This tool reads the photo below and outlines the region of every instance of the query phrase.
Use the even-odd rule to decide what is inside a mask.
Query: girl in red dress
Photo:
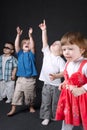
[[[87,58],[87,39],[84,37],[78,32],[68,32],[61,38],[61,42],[62,46],[63,54],[67,61],[65,66],[64,75],[65,80],[64,81],[60,86],[59,88],[61,91],[61,93],[58,102],[56,113],[56,120],[63,120],[62,129],[60,130],[72,130],[74,126],[78,126],[82,124],[84,130],[87,130],[87,92],[86,94],[87,88],[87,61],[86,56]]]

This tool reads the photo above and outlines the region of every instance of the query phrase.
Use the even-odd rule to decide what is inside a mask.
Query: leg
[[[6,97],[6,86],[4,81],[0,81],[0,101],[4,100],[2,99]]]
[[[57,107],[58,100],[60,92],[58,89],[58,85],[57,87],[55,86],[56,87],[52,86],[52,91],[51,89],[52,93],[52,120],[55,120],[55,115]]]
[[[17,93],[15,92],[12,102],[12,107],[10,112],[6,114],[8,115],[6,116],[12,116],[15,112],[16,110],[16,105],[20,105],[21,105],[23,94],[24,93]],[[15,105],[13,104],[17,104]],[[19,98],[18,99],[18,97],[19,97]]]
[[[6,114],[9,116],[11,116],[15,113],[16,109],[17,104],[18,105],[22,105],[23,93],[21,88],[21,84],[20,84],[19,80],[17,80],[15,89],[12,101],[12,107],[10,112]]]
[[[10,103],[12,100],[12,99],[14,92],[14,86],[15,82],[14,81],[10,81],[5,84],[7,85],[6,90],[7,98],[6,103]]]
[[[16,109],[16,106],[14,105],[13,104],[11,110],[8,114],[7,112],[7,116],[11,116],[15,113]]]
[[[49,122],[51,117],[51,96],[50,89],[50,85],[44,85],[42,91],[42,101],[40,111],[40,118],[43,119],[44,119],[41,124],[44,125],[48,125]]]
[[[12,107],[10,112],[6,114],[8,115],[6,116],[11,116],[15,113],[16,109],[16,105],[13,104],[21,105],[23,94],[24,93],[17,93],[15,92],[12,102]],[[17,97],[16,98],[16,96],[17,96]],[[19,97],[19,98],[18,99],[18,97]]]
[[[35,108],[34,110],[33,106],[30,106],[30,112],[33,113],[35,112]]]
[[[66,124],[64,120],[62,124],[62,129],[60,130],[72,130],[74,126],[69,124]]]
[[[36,112],[35,111],[34,106],[33,108],[34,104],[34,99],[36,95],[35,87],[36,83],[36,79],[32,78],[28,79],[25,79],[25,80],[24,84],[25,82],[24,90],[25,104],[28,105],[29,105],[29,111],[32,113]]]

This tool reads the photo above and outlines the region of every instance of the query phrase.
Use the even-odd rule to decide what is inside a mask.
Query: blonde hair
[[[66,45],[72,44],[71,45],[75,44],[80,48],[85,50],[83,54],[84,57],[87,57],[87,38],[86,38],[79,32],[68,32],[62,36],[61,41],[61,46]]]

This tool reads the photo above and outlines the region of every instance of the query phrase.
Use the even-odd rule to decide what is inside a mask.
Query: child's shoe
[[[49,123],[49,119],[44,119],[41,124],[44,125],[48,125]]]
[[[5,103],[10,103],[12,102],[8,99],[8,101],[7,99]]]

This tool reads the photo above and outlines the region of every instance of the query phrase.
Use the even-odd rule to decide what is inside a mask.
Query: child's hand
[[[16,28],[17,34],[21,35],[23,31],[24,30],[19,29],[21,28],[19,27]]]
[[[68,89],[71,91],[75,88],[77,88],[77,86],[73,85],[68,85]]]
[[[79,87],[78,89],[78,87],[74,87],[71,91],[74,96],[79,96],[85,93],[86,93],[86,91],[83,87]]]
[[[62,84],[60,84],[58,89],[61,91],[62,89]]]
[[[34,28],[30,27],[28,32],[29,38],[32,37],[33,29]]]
[[[62,88],[64,88],[65,84],[64,86],[64,82],[60,84],[58,89],[59,89],[61,92]]]
[[[56,78],[55,74],[49,74],[49,77],[51,81],[55,80]]]
[[[29,34],[32,34],[33,32],[33,30],[30,26],[29,30]]]
[[[46,24],[44,19],[43,22],[44,23],[39,24],[39,26],[42,31],[45,30],[46,30]]]
[[[13,74],[11,77],[12,80],[15,80],[16,78],[15,74],[14,76]]]

